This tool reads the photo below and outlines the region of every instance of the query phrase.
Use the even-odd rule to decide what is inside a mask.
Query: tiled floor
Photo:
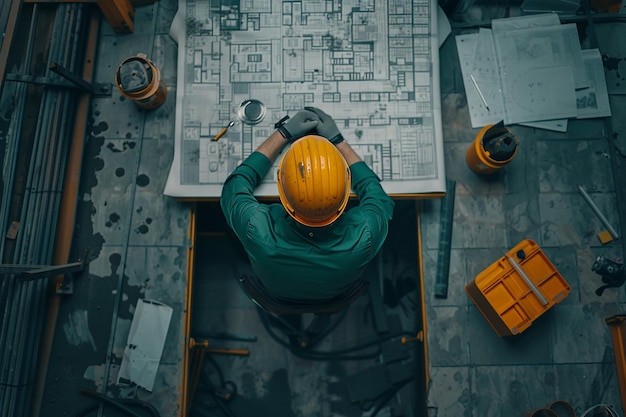
[[[394,398],[395,409],[410,417],[427,406],[430,417],[486,417],[517,416],[556,400],[570,401],[579,413],[595,403],[620,404],[611,340],[604,318],[626,310],[624,289],[609,289],[600,298],[593,292],[602,282],[590,268],[597,254],[623,262],[622,239],[602,247],[595,235],[604,228],[575,188],[582,184],[614,226],[626,220],[618,216],[616,189],[626,180],[614,181],[610,155],[624,162],[624,156],[609,149],[612,140],[623,147],[624,127],[620,117],[613,117],[614,136],[609,137],[603,120],[571,121],[567,134],[511,126],[521,142],[518,155],[502,172],[492,177],[479,177],[465,166],[465,152],[477,131],[471,128],[453,38],[449,38],[441,48],[443,120],[447,177],[457,182],[448,298],[440,299],[433,295],[439,231],[439,199],[419,202],[423,265],[422,283],[404,279],[418,276],[410,244],[416,226],[398,214],[398,232],[389,241],[383,270],[395,284],[384,288],[388,297],[392,288],[411,296],[386,299],[388,312],[399,315],[402,330],[421,324],[412,314],[420,312],[420,305],[413,305],[421,285],[425,288],[429,389],[427,394],[412,385],[412,391]],[[103,24],[95,81],[110,81],[118,64],[126,57],[142,52],[151,57],[161,70],[170,93],[165,104],[154,112],[143,111],[114,93],[112,98],[94,99],[80,191],[74,254],[89,248],[96,256],[87,273],[75,282],[74,295],[62,302],[43,401],[42,416],[74,415],[95,401],[78,393],[81,388],[100,390],[106,384],[109,395],[150,401],[163,417],[177,416],[181,389],[185,302],[191,205],[161,196],[172,155],[176,98],[176,45],[167,34],[177,6],[175,0],[159,0],[156,4],[137,7],[134,34],[118,36]],[[227,379],[236,380],[239,392],[232,405],[237,415],[310,416],[359,416],[368,414],[348,400],[342,378],[368,368],[358,363],[313,362],[294,357],[267,336],[250,304],[228,278],[240,273],[237,251],[228,237],[199,237],[196,249],[204,264],[196,265],[192,333],[227,331],[256,335],[255,343],[213,342],[215,347],[251,348],[250,357],[216,356]],[[463,291],[463,286],[522,239],[535,239],[572,287],[571,295],[520,335],[506,339],[498,338]],[[137,298],[153,298],[172,306],[174,311],[154,391],[116,386],[115,382]],[[347,326],[363,312],[367,299],[360,300],[350,317],[322,347],[335,348],[362,335],[362,326]],[[614,116],[625,107],[623,96],[613,95]],[[194,408],[194,415],[220,415],[210,406]],[[599,36],[601,48],[615,48],[611,36]],[[399,264],[407,265],[409,273],[393,271]],[[211,285],[221,290],[202,293]],[[397,209],[412,207],[405,200]],[[612,49],[611,56],[626,56]]]

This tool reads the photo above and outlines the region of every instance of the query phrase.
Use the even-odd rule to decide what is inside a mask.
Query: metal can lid
[[[261,101],[254,99],[246,100],[240,104],[237,114],[239,119],[244,123],[248,124],[253,125],[257,124],[261,122],[265,116],[266,112],[266,107]]]
[[[119,67],[117,73],[117,82],[119,87],[126,93],[131,93],[140,91],[148,87],[152,81],[153,76],[151,67],[146,61],[138,58],[130,58],[122,63]]]

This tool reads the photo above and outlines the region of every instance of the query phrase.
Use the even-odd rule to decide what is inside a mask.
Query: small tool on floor
[[[210,347],[210,344],[208,340],[197,340],[193,338],[189,338],[189,345],[190,349],[194,349],[198,348],[204,351],[209,353],[220,354],[225,354],[243,356],[248,356],[251,352],[247,349],[236,349],[216,348]]]
[[[578,185],[578,189],[583,197],[603,224],[607,229],[607,230],[601,232],[597,235],[602,244],[606,244],[613,240],[618,238],[619,236],[617,232],[608,221],[606,217],[602,213],[586,191],[581,187],[583,186]]]
[[[257,336],[253,335],[235,333],[217,332],[210,332],[196,337],[204,339],[214,339],[234,341],[249,342],[257,342]]]
[[[626,270],[625,265],[599,255],[594,262],[591,269],[602,277],[602,281],[604,284],[596,290],[596,295],[601,296],[604,290],[608,288],[616,288],[622,286],[626,281]]]
[[[403,345],[412,341],[418,341],[423,342],[424,338],[423,332],[421,329],[416,335],[415,337],[402,337],[400,341]]]
[[[213,139],[213,141],[217,141],[227,132],[230,127],[234,126],[235,122],[234,121],[230,121],[228,125],[221,130]]]

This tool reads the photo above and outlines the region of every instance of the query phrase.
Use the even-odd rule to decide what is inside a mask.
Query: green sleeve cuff
[[[242,164],[248,167],[253,170],[256,174],[259,182],[266,176],[272,165],[272,162],[263,154],[259,152],[255,151],[245,159]]]
[[[360,161],[350,165],[350,169],[352,177],[352,185],[357,184],[362,181],[369,178],[373,178],[380,183],[380,179],[371,169],[364,161]]]

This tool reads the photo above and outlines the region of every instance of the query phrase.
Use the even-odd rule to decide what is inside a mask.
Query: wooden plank
[[[10,7],[7,23],[6,25],[4,37],[0,46],[0,87],[3,83],[10,49],[15,31],[15,26],[18,18],[20,7],[20,0],[13,0]]]
[[[132,33],[134,25],[134,16],[135,12],[134,7],[130,2],[130,0],[97,0],[97,3],[102,13],[116,33]]]
[[[626,315],[621,314],[609,317],[604,321],[609,325],[611,332],[618,381],[623,413],[626,415]]]
[[[98,1],[96,0],[23,0],[24,3],[95,3]]]
[[[98,0],[23,0],[24,3],[97,3]],[[149,4],[153,4],[158,0],[130,0],[130,3],[134,6],[145,5]]]

